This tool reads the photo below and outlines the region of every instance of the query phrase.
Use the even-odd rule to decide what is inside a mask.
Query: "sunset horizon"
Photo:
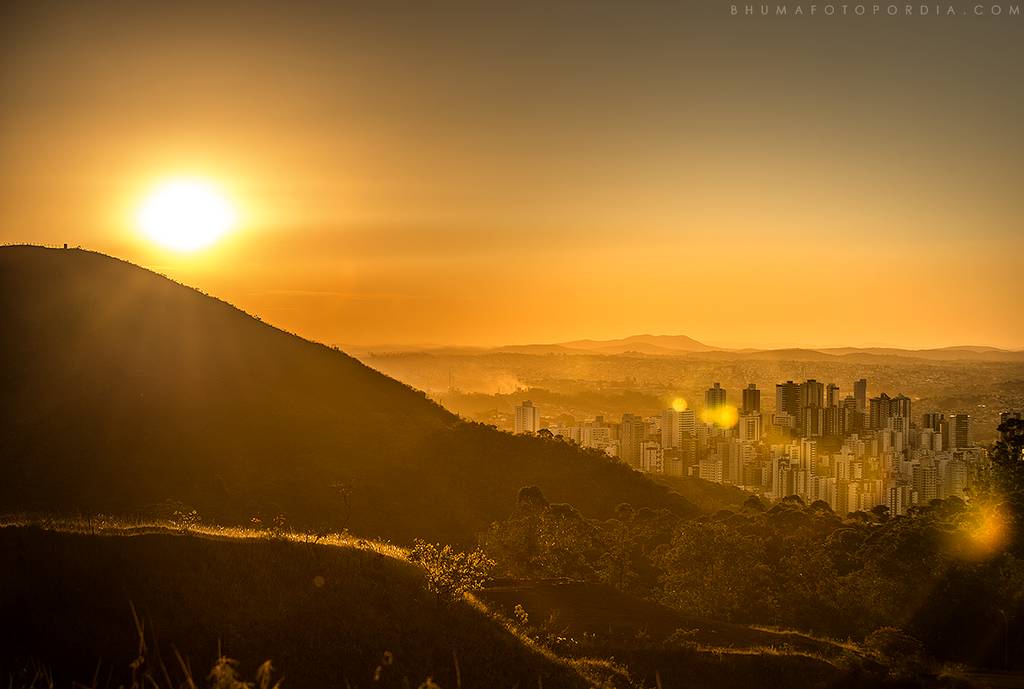
[[[4,0],[0,5],[0,688],[47,689],[1024,689],[1024,272],[1024,13],[1021,0],[852,1],[582,0]]]
[[[1024,343],[1016,342],[958,341],[951,339],[925,342],[875,341],[805,341],[734,340],[727,335],[710,337],[694,331],[680,330],[655,331],[639,329],[632,331],[609,330],[595,331],[558,330],[542,331],[535,336],[511,334],[507,339],[479,339],[475,337],[425,340],[412,335],[404,338],[384,339],[343,332],[331,326],[311,325],[309,320],[283,317],[273,309],[261,311],[259,305],[269,296],[282,294],[326,298],[359,300],[356,294],[295,290],[249,293],[243,288],[234,294],[217,292],[190,276],[209,277],[209,282],[217,284],[224,280],[216,275],[216,270],[203,266],[210,259],[201,257],[182,258],[176,254],[169,256],[172,260],[161,263],[148,264],[90,247],[68,244],[74,248],[101,254],[127,261],[218,297],[281,328],[325,344],[365,347],[380,346],[399,346],[412,348],[457,347],[499,348],[507,346],[554,345],[581,340],[614,341],[639,336],[686,336],[712,348],[725,350],[824,349],[861,349],[884,348],[907,350],[925,350],[970,347],[990,347],[1009,352],[1024,351]],[[320,311],[329,311],[313,305],[308,307],[307,318],[319,322]],[[7,243],[8,246],[36,246],[59,249],[64,244]],[[239,289],[237,281],[231,285]]]
[[[396,13],[312,2],[302,15],[268,2],[246,3],[244,16],[187,2],[181,9],[117,2],[94,9],[14,1],[3,12],[0,128],[17,135],[0,137],[0,241],[82,245],[156,269],[215,293],[282,326],[322,341],[491,345],[680,332],[727,346],[890,346],[926,348],[975,343],[1013,349],[1024,347],[1024,323],[1001,316],[1013,309],[1013,292],[1003,285],[1021,240],[1021,91],[988,87],[1020,73],[1019,17],[1006,12],[959,18],[819,15],[772,18],[658,4],[630,13],[617,6],[551,8],[529,3],[494,14],[457,2],[429,12],[406,2]],[[232,217],[230,229],[174,247],[141,226],[140,210],[159,188],[177,179],[216,189]],[[159,35],[114,29],[159,24]]]

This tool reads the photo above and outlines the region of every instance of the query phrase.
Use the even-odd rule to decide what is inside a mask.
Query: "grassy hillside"
[[[14,522],[0,528],[0,616],[4,621],[4,643],[0,644],[0,682],[15,689],[82,686],[129,686],[140,655],[134,614],[143,624],[146,646],[140,672],[149,668],[161,688],[183,685],[182,659],[199,686],[207,686],[206,673],[220,653],[237,660],[241,676],[250,680],[268,659],[286,687],[417,687],[429,676],[439,687],[595,687],[627,689],[641,687],[735,689],[757,685],[807,689],[818,687],[936,686],[930,679],[903,684],[889,680],[889,670],[857,646],[689,617],[604,587],[576,583],[498,585],[459,602],[442,601],[427,589],[423,570],[407,561],[402,550],[379,542],[332,538],[316,544],[296,535],[211,528],[183,533],[162,526],[101,522],[71,524],[59,521],[43,528]],[[515,609],[519,604],[530,614],[527,622]],[[616,658],[616,664],[591,658]]]
[[[34,661],[50,667],[58,687],[99,678],[99,686],[118,686],[126,681],[139,644],[131,606],[145,625],[150,664],[162,658],[172,677],[180,675],[174,648],[189,662],[198,683],[203,681],[219,650],[238,661],[242,676],[252,677],[259,665],[268,658],[289,687],[388,686],[418,685],[430,676],[443,687],[489,687],[536,686],[541,676],[545,687],[583,687],[616,674],[607,664],[563,661],[523,640],[481,609],[465,602],[441,602],[425,588],[422,570],[374,544],[316,545],[279,540],[186,536],[156,532],[133,536],[103,536],[46,531],[31,527],[0,527],[0,605],[6,642],[0,645],[0,682],[7,686],[9,673],[21,678]],[[619,675],[617,686],[629,686]],[[380,681],[372,681],[380,665]]]
[[[654,476],[655,481],[668,487],[673,491],[679,494],[699,508],[706,512],[715,512],[722,509],[736,509],[741,507],[751,494],[738,487],[726,484],[721,484],[693,477]]]
[[[608,516],[620,501],[693,514],[690,502],[615,462],[561,444],[500,433],[488,427],[463,423],[420,393],[369,368],[341,352],[277,330],[227,304],[125,262],[87,251],[4,246],[0,251],[0,372],[0,511],[152,514],[168,501],[181,501],[217,523],[244,523],[257,513],[266,519],[283,512],[293,525],[350,529],[358,534],[407,541],[415,536],[467,544],[492,521],[507,516],[520,486],[535,483],[553,500],[571,502],[589,516]],[[351,485],[350,499],[340,496],[335,484]]]
[[[479,595],[488,604],[512,618],[515,605],[521,605],[533,619],[544,621],[551,620],[554,628],[574,637],[591,635],[622,639],[646,638],[657,643],[664,642],[684,629],[688,640],[706,647],[742,649],[765,647],[785,647],[825,657],[839,656],[848,649],[837,644],[794,632],[782,632],[705,619],[682,613],[657,603],[630,595],[606,585],[586,582],[519,582],[486,588]]]
[[[477,595],[491,607],[505,615],[527,620],[523,630],[566,658],[609,657],[626,667],[633,682],[662,689],[777,687],[796,688],[937,687],[968,687],[972,685],[960,670],[955,673],[886,656],[870,645],[822,638],[800,632],[729,623],[688,615],[600,584],[564,581],[539,581],[531,582],[507,582],[484,589]]]

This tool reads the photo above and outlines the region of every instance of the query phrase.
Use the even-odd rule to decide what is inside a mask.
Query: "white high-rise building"
[[[649,473],[660,474],[664,474],[664,452],[660,443],[644,441],[641,447],[641,471]]]
[[[805,470],[812,471],[815,469],[817,462],[817,441],[808,439],[801,439],[798,448],[798,454],[800,467]]]
[[[694,410],[686,410],[678,411],[670,409],[663,412],[662,416],[661,429],[662,444],[665,449],[681,447],[683,437],[689,437],[694,434],[696,426],[696,415]]]
[[[539,414],[538,410],[531,401],[527,400],[515,407],[515,434],[530,433],[536,433],[539,428]]]
[[[603,426],[596,426],[592,422],[588,422],[579,427],[579,437],[578,441],[583,447],[594,448],[602,448],[611,442],[610,428]]]
[[[708,457],[699,461],[698,466],[698,477],[705,480],[717,483],[722,483],[723,463],[717,454],[713,454]]]
[[[747,414],[739,416],[738,429],[738,434],[739,440],[754,442],[759,442],[762,434],[762,416],[759,414]]]

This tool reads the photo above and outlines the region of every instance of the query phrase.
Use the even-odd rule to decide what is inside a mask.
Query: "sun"
[[[137,218],[140,229],[153,242],[170,249],[183,252],[195,251],[211,245],[236,226],[237,215],[231,203],[215,184],[201,179],[175,179],[158,184],[145,199],[139,209]]]

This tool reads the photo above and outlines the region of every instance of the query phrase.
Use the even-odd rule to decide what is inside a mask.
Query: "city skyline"
[[[794,495],[809,504],[820,501],[841,514],[868,511],[882,505],[895,516],[949,497],[970,499],[972,487],[987,480],[989,448],[973,441],[971,414],[960,410],[913,412],[913,400],[901,393],[891,397],[885,390],[867,398],[868,379],[854,380],[851,392],[843,395],[841,386],[811,378],[798,383],[792,380],[775,383],[775,402],[770,415],[762,408],[761,391],[754,382],[741,389],[739,399],[716,381],[705,390],[703,404],[678,400],[659,414],[648,416],[624,413],[619,421],[600,415],[584,420],[543,420],[539,410],[529,399],[516,406],[513,432],[565,441],[609,455],[645,474],[698,478],[715,483],[732,485],[775,502]],[[1000,422],[1021,418],[1021,412],[1007,409],[1000,413]]]

